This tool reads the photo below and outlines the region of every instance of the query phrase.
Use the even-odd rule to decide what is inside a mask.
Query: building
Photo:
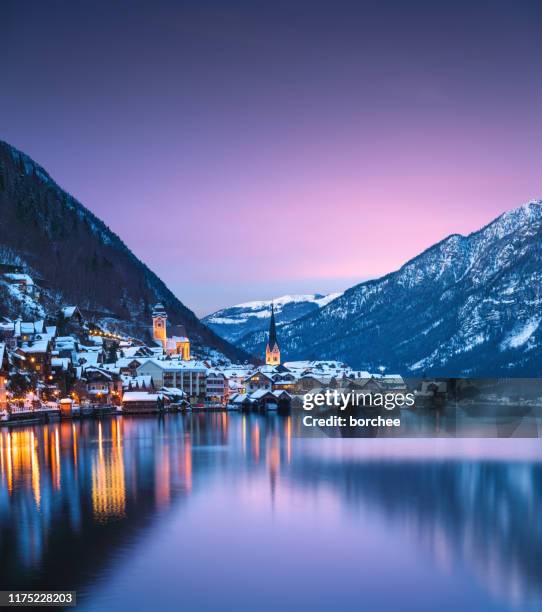
[[[122,381],[120,375],[113,372],[94,367],[90,367],[85,370],[84,375],[86,382],[87,393],[94,402],[99,403],[109,403],[118,404],[122,393]]]
[[[126,413],[155,413],[160,411],[163,407],[163,402],[161,396],[158,394],[153,394],[139,391],[131,391],[129,392],[125,392],[122,399],[122,410]]]
[[[186,361],[166,359],[152,359],[148,359],[137,368],[137,376],[151,375],[155,388],[167,387],[172,388],[178,388],[184,391],[191,401],[195,401],[204,402],[206,398],[206,376],[208,368],[202,362],[196,361]]]
[[[228,381],[223,372],[215,370],[208,370],[206,380],[206,400],[209,402],[226,404],[228,400],[229,390]]]
[[[153,323],[153,339],[161,344],[164,351],[169,355],[179,355],[184,361],[190,361],[190,342],[183,325],[174,325],[172,337],[168,337],[167,328],[167,314],[162,304],[158,303],[153,309],[152,315]]]
[[[266,348],[266,353],[265,360],[267,365],[276,366],[280,365],[280,350],[277,338],[273,303],[271,306],[271,313],[268,342]]]
[[[277,373],[272,376],[273,382],[273,390],[283,390],[291,393],[295,391],[297,386],[297,379],[293,374],[289,372],[283,373]]]
[[[261,390],[272,391],[274,382],[272,376],[264,373],[260,371],[257,371],[247,377],[244,382],[247,393],[253,393],[254,391]]]
[[[20,357],[24,357],[24,370],[35,373],[43,380],[47,380],[51,374],[51,343],[48,336],[44,334],[44,337],[36,336],[34,340],[23,342],[21,347],[15,351]]]
[[[176,325],[173,329],[173,335],[166,338],[166,343],[165,352],[169,355],[179,355],[182,359],[186,361],[190,360],[190,342],[183,325]]]
[[[7,409],[6,383],[8,372],[8,362],[7,351],[5,343],[0,343],[0,411]]]
[[[167,336],[167,314],[162,304],[159,303],[154,306],[152,313],[153,327],[153,339],[158,342],[160,342],[165,351],[166,346]]]

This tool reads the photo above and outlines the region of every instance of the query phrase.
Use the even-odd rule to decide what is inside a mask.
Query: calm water
[[[542,593],[542,442],[538,440],[356,440],[296,438],[290,418],[213,414],[61,423],[0,432],[0,579],[2,588],[57,588],[78,590],[79,609],[90,610],[259,610],[488,610],[540,610]]]

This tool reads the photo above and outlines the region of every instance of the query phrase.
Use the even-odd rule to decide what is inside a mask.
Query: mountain
[[[52,314],[63,304],[77,304],[87,318],[113,330],[118,330],[144,340],[150,340],[151,310],[154,303],[161,302],[166,309],[171,323],[184,325],[196,351],[206,355],[215,350],[231,359],[244,360],[249,356],[231,345],[201,323],[193,312],[183,305],[158,277],[134,255],[116,234],[80,203],[56,184],[45,170],[26,155],[4,142],[0,141],[0,264],[17,266],[32,276],[42,289],[41,306],[27,297],[15,294],[5,282],[0,280],[0,315],[14,317],[20,314],[26,316]]]
[[[435,374],[451,376],[542,376],[542,201],[532,201],[499,217],[482,229],[467,236],[451,235],[408,262],[397,271],[353,287],[327,305],[282,327],[279,336],[283,359],[339,359],[359,369],[374,370],[380,366],[408,375]],[[238,345],[252,349],[253,339],[246,337]]]
[[[286,295],[273,300],[255,301],[240,304],[220,310],[203,318],[202,321],[220,336],[234,344],[242,342],[244,336],[255,334],[265,334],[268,330],[272,304],[274,305],[275,317],[278,326],[286,324],[317,310],[342,294],[334,293],[328,295],[315,294],[303,295]],[[258,354],[258,341],[244,349],[250,352],[254,351]]]

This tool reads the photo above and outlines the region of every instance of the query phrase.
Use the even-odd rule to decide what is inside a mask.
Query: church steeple
[[[271,308],[271,313],[269,331],[269,335],[268,342],[266,348],[266,364],[275,366],[280,364],[280,350],[277,337],[276,330],[276,326],[274,312],[274,306],[272,301]]]

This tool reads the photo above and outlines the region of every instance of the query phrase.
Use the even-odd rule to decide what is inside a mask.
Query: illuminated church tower
[[[154,306],[152,313],[153,325],[153,338],[161,343],[165,350],[167,339],[167,315],[164,308],[162,304],[159,303]]]
[[[280,349],[278,343],[276,332],[276,327],[274,313],[274,308],[272,303],[271,308],[271,314],[269,332],[269,337],[268,342],[266,348],[266,364],[274,366],[280,365]]]

